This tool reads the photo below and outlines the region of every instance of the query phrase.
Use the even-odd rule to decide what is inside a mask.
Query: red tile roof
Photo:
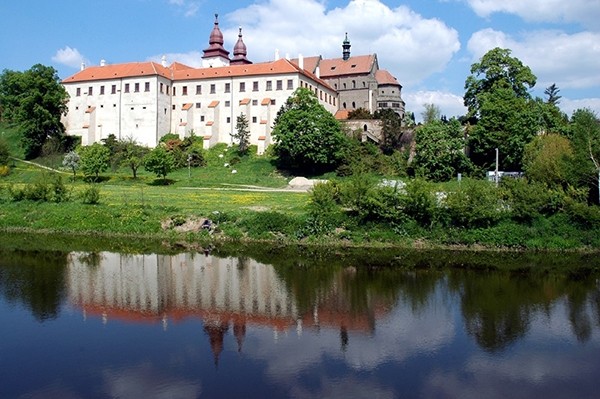
[[[218,100],[215,100],[211,102],[208,107],[210,108],[214,108],[218,106],[219,102]]]
[[[242,105],[248,105],[250,103],[251,99],[249,98],[245,98],[241,100],[240,100],[239,104]]]
[[[170,66],[169,68],[174,71],[183,70],[193,69],[193,67],[177,62],[173,62]]]
[[[265,98],[261,101],[261,105],[269,105],[271,103],[271,99],[269,98]]]
[[[258,140],[266,140],[266,136],[260,136],[259,135]]]
[[[362,56],[355,56],[351,57],[347,60],[343,60],[342,58],[330,59],[323,59],[320,64],[320,77],[331,77],[345,75],[350,75],[365,74],[370,73],[376,61],[376,55],[364,55]]]
[[[126,77],[151,76],[159,75],[171,79],[171,70],[162,66],[163,65],[153,62],[134,62],[132,63],[117,64],[101,66],[90,66],[63,80],[63,83],[67,83],[89,81],[101,80],[118,79]]]
[[[206,126],[213,126],[214,122],[212,121],[208,121],[207,123],[206,121]]]
[[[317,67],[322,59],[322,57],[320,56],[311,56],[309,57],[304,57],[303,60],[304,65],[304,69],[312,73],[315,73]],[[299,60],[300,59],[296,58],[291,60],[292,64],[299,65]]]
[[[94,106],[90,106],[92,107],[88,107],[85,112],[86,113],[91,113],[97,108]]]
[[[391,73],[386,70],[380,70],[376,71],[375,77],[379,85],[395,85],[400,86],[399,82],[397,80]]]
[[[183,103],[182,110],[188,111],[186,110],[189,110],[191,107],[192,109],[193,103],[185,103],[184,105]]]
[[[349,114],[349,110],[345,109],[340,109],[342,110],[338,110],[334,116],[336,120],[344,120],[348,119]]]

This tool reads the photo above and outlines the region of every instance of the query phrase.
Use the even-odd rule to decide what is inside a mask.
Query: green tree
[[[582,186],[587,186],[590,190],[598,187],[600,176],[600,122],[596,114],[591,109],[579,109],[573,113],[571,124],[572,136],[572,141],[574,149],[574,154],[572,170],[572,177],[575,184]],[[594,198],[598,195],[598,201],[600,201],[600,196],[595,189],[592,193]]]
[[[89,146],[80,147],[78,151],[80,158],[80,167],[85,176],[94,176],[94,180],[97,181],[99,177],[99,173],[106,171],[109,167],[110,155],[110,151],[106,147],[99,143],[95,143]]]
[[[474,63],[471,68],[471,75],[466,78],[464,103],[468,108],[467,118],[476,124],[470,133],[471,158],[474,163],[486,169],[495,163],[495,148],[499,149],[501,169],[520,170],[524,146],[541,130],[539,110],[532,103],[529,91],[536,83],[536,78],[529,68],[516,58],[510,56],[511,50],[496,48],[486,53],[478,63]]]
[[[248,120],[246,116],[242,113],[236,118],[236,133],[230,135],[238,142],[238,152],[243,155],[247,153],[249,147],[250,141],[250,133]]]
[[[62,85],[55,69],[37,63],[30,69],[24,72],[19,72],[4,70],[0,77],[0,107],[2,111],[2,118],[20,127],[22,134],[22,144],[26,158],[30,159],[38,156],[43,146],[49,138],[64,138],[65,129],[60,120],[62,115],[66,114],[67,108],[68,94]]]
[[[144,157],[150,151],[147,147],[139,145],[133,138],[128,138],[120,143],[120,153],[119,157],[121,160],[121,164],[131,169],[134,180],[137,178],[137,172],[140,166],[144,165]]]
[[[163,145],[159,145],[147,154],[144,159],[144,169],[152,173],[156,174],[156,176],[165,180],[168,174],[175,169],[175,159],[172,153],[168,151]]]
[[[441,119],[441,111],[439,107],[434,104],[430,103],[432,104],[424,104],[424,109],[421,114],[423,121],[424,125]]]
[[[393,152],[401,147],[404,130],[403,129],[401,117],[391,109],[385,109],[379,110],[375,113],[375,118],[380,120],[382,128],[381,134],[382,138],[380,143],[380,147],[384,154],[391,155]]]
[[[74,151],[70,151],[64,156],[63,161],[62,163],[63,167],[70,169],[73,173],[73,180],[75,180],[76,176],[76,172],[79,167],[80,161],[80,156]]]
[[[438,181],[446,181],[452,179],[458,172],[465,173],[470,172],[472,165],[465,153],[465,141],[462,127],[457,119],[452,119],[446,124],[442,122],[438,119],[417,128],[415,138],[415,149],[414,168],[419,175],[431,180]]]
[[[309,90],[305,88],[299,88],[288,99],[277,115],[272,134],[276,141],[274,145],[274,151],[281,167],[312,173],[322,172],[335,169],[342,158],[344,149],[348,139],[343,133],[339,123],[318,101],[317,97]]]
[[[498,48],[494,48],[486,53],[479,62],[471,65],[471,75],[467,77],[465,84],[464,104],[468,109],[469,116],[481,117],[480,111],[485,102],[488,101],[487,95],[494,92],[499,89],[505,89],[513,93],[516,98],[530,99],[529,89],[536,85],[536,77],[529,68],[518,59],[510,56],[512,50]]]
[[[558,95],[560,91],[554,82],[552,85],[545,89],[544,94],[548,96],[547,101],[548,104],[557,105],[560,103],[560,98],[562,98],[562,96]]]
[[[373,114],[368,110],[364,108],[358,108],[353,110],[348,113],[348,118],[349,120],[353,120],[360,119],[358,120],[367,119],[373,119]]]
[[[7,165],[10,157],[10,152],[8,144],[4,139],[0,138],[0,166]]]
[[[543,183],[549,186],[564,186],[567,184],[569,167],[573,153],[570,141],[566,137],[555,134],[548,134],[535,137],[530,143],[525,146],[523,162],[523,168],[529,180]]]

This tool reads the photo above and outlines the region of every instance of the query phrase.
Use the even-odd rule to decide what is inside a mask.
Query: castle
[[[372,111],[389,108],[404,116],[404,103],[401,98],[401,85],[389,72],[379,69],[377,55],[351,56],[347,34],[343,44],[343,58],[324,59],[320,56],[292,59],[276,57],[272,62],[252,63],[247,57],[247,50],[240,28],[232,59],[224,46],[223,35],[219,27],[218,15],[215,15],[214,26],[202,58],[202,67],[195,68],[176,62],[168,65],[164,56],[161,63],[148,61],[108,65],[103,59],[99,66],[85,67],[62,82],[69,95],[68,112],[63,120],[67,134],[81,136],[82,145],[89,145],[113,134],[119,139],[132,138],[140,144],[155,147],[162,136],[170,132],[178,134],[182,138],[193,134],[204,139],[204,149],[219,143],[231,144],[237,117],[243,114],[249,123],[250,143],[258,146],[259,155],[273,142],[271,132],[277,112],[298,87],[304,87],[313,91],[321,104],[339,119],[345,119],[352,109],[365,108]]]

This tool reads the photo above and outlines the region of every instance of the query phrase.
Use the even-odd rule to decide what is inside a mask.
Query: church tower
[[[252,64],[252,62],[247,59],[247,48],[242,38],[242,29],[240,26],[239,30],[238,39],[234,47],[233,52],[234,56],[230,64],[233,65],[237,65]]]
[[[218,14],[215,14],[215,19],[214,26],[209,39],[209,47],[204,50],[202,65],[204,67],[214,67],[229,66],[230,64],[229,52],[223,47],[224,42],[223,35],[219,28]]]
[[[343,60],[346,61],[350,58],[350,49],[351,45],[349,40],[348,39],[348,35],[346,31],[345,39],[342,46],[343,50]]]

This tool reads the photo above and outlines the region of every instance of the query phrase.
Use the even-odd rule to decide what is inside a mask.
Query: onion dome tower
[[[214,26],[209,39],[209,47],[202,52],[204,52],[203,59],[203,67],[211,67],[226,66],[230,65],[229,53],[223,46],[224,42],[223,35],[220,29],[219,30],[218,14],[215,14],[215,19]]]
[[[237,65],[252,64],[252,62],[247,59],[247,48],[242,38],[242,27],[239,28],[238,38],[233,51],[234,56],[230,64],[233,65]]]

